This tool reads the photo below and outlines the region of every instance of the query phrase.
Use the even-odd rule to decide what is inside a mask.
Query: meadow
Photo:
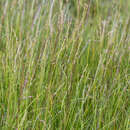
[[[130,0],[0,0],[0,130],[130,130],[130,52]]]

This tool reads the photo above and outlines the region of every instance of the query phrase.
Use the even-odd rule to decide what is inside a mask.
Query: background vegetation
[[[130,49],[130,0],[0,0],[0,129],[5,130],[10,130],[14,129],[19,130],[39,130],[43,129],[52,130],[126,130],[130,129],[130,105],[129,101],[130,68],[130,57],[129,53]]]

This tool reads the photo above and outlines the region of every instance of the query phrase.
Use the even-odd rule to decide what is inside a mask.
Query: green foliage
[[[130,112],[129,95],[129,79],[130,57],[129,53],[130,47],[130,18],[129,16],[130,4],[129,0],[124,1],[120,0],[116,1],[112,0],[51,0],[0,0],[0,129],[5,130],[11,129],[26,130],[34,129],[39,130],[43,129],[52,130],[129,130],[129,116]]]

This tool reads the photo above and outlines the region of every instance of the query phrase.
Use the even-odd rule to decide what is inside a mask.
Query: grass
[[[81,0],[74,1],[56,0],[52,1],[42,0],[0,0],[0,130],[10,130],[14,129],[19,130],[40,130],[44,129],[51,130],[126,130],[130,129],[130,111],[129,94],[130,90],[129,86],[130,80],[130,57],[129,53],[130,49],[130,19],[129,15],[130,9],[130,0],[116,0],[118,1],[111,0],[90,0],[86,1]]]

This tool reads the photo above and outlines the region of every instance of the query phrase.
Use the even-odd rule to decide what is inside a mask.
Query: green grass
[[[130,52],[130,18],[129,14],[130,10],[130,0],[79,0],[73,0],[67,1],[63,0],[54,0],[54,3],[47,0],[0,0],[0,129],[3,130],[59,130],[130,130],[130,94]]]

